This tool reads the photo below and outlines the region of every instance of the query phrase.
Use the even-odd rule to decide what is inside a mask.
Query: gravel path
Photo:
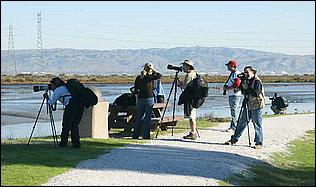
[[[265,118],[263,121],[264,145],[262,150],[256,150],[249,147],[248,142],[247,128],[243,133],[239,141],[236,146],[224,145],[222,144],[230,138],[230,133],[222,131],[229,126],[228,123],[223,123],[216,127],[204,130],[199,130],[201,137],[195,141],[181,139],[184,134],[178,134],[162,136],[157,139],[148,141],[148,143],[140,145],[129,145],[123,148],[114,149],[109,153],[100,156],[96,159],[92,159],[83,161],[75,168],[68,172],[52,178],[45,185],[68,185],[77,186],[118,185],[122,186],[133,185],[163,186],[165,185],[172,186],[197,185],[201,186],[214,185],[218,185],[218,181],[224,180],[224,178],[248,168],[251,164],[263,162],[267,162],[272,152],[281,151],[285,151],[287,143],[304,135],[307,130],[315,129],[315,114],[304,114],[302,115],[292,115],[270,118]],[[254,131],[252,123],[250,123],[250,135],[253,147]]]

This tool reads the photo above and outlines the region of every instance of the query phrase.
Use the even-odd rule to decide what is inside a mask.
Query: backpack
[[[72,79],[68,79],[65,85],[72,97],[79,98],[83,105],[87,108],[91,106],[96,105],[98,101],[98,97],[95,94],[91,89],[87,88],[81,83],[76,79],[70,78]]]
[[[208,98],[208,92],[209,88],[208,87],[208,83],[204,81],[200,75],[196,74],[197,76],[189,83],[185,89],[181,94],[179,98],[178,105],[182,105],[183,104],[187,101],[190,101],[192,105],[193,108],[199,108],[204,102],[206,98],[207,96]]]
[[[206,98],[207,96],[208,98],[208,92],[209,88],[208,87],[208,83],[202,79],[202,78],[198,73],[196,77],[197,78],[194,78],[192,82],[193,87],[192,91],[193,91],[192,95],[194,96],[193,102],[192,104],[193,108],[199,108],[204,102]]]
[[[130,93],[123,93],[123,94],[116,98],[113,103],[114,105],[118,105],[123,107],[127,107],[133,105],[131,106],[136,106],[136,98],[134,94]]]

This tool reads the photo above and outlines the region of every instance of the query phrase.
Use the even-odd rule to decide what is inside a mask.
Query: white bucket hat
[[[186,60],[188,59],[184,60],[185,61],[181,64],[186,64],[191,66],[194,67],[193,64],[194,63],[190,60]]]

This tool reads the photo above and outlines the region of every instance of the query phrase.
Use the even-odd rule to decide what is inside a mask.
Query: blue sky
[[[9,24],[13,24],[13,36],[15,49],[35,49],[37,42],[37,11],[42,13],[42,40],[44,49],[51,48],[65,48],[105,50],[114,49],[169,48],[183,46],[227,47],[252,49],[270,52],[298,55],[315,54],[315,1],[266,2],[250,1],[239,2],[229,1],[126,1],[42,1],[1,1],[1,49],[8,50]]]

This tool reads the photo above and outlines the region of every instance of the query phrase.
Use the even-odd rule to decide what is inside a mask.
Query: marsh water
[[[43,100],[43,96],[44,91],[37,92],[33,92],[33,85],[1,85],[1,138],[14,138],[29,137],[33,127],[37,115],[40,111],[39,119],[34,132],[33,137],[51,135],[50,119],[46,109],[46,105],[44,102],[42,110],[39,110]],[[263,114],[274,114],[270,108],[271,102],[268,97],[273,97],[275,93],[286,98],[290,104],[286,113],[294,113],[315,112],[315,83],[264,83],[266,102],[266,106],[263,110]],[[222,83],[209,83],[209,95],[201,108],[198,109],[197,114],[198,117],[230,117],[230,112],[228,102],[228,96],[222,95]],[[92,86],[97,88],[101,91],[103,99],[111,103],[119,96],[124,93],[130,93],[129,88],[133,86],[132,84],[88,84],[85,86]],[[53,112],[54,120],[57,131],[60,134],[63,109],[62,105],[58,102],[57,110]],[[173,104],[173,97],[175,92],[175,88],[170,92],[171,84],[163,84],[167,100],[170,93],[169,104]],[[183,106],[176,105],[175,115],[183,115]],[[172,107],[167,109],[165,116],[172,115]],[[177,92],[177,98],[179,98],[181,91],[178,87]]]

